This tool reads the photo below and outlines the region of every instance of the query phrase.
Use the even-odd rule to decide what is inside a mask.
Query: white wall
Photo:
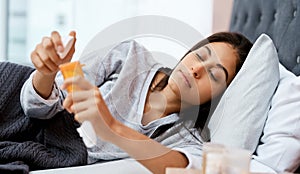
[[[0,61],[4,61],[6,58],[6,37],[7,33],[6,29],[7,13],[7,8],[6,10],[7,5],[7,1],[5,0],[0,0]]]
[[[77,32],[77,39],[75,59],[78,59],[87,44],[100,32],[123,20],[142,15],[159,15],[173,18],[177,20],[185,23],[196,30],[204,36],[206,36],[212,32],[212,0],[147,0],[111,0],[107,1],[101,0],[28,0],[28,8],[27,57],[29,57],[30,53],[34,48],[36,44],[40,42],[43,36],[51,35],[50,34],[52,30],[57,30],[66,35],[70,30],[75,29]],[[187,50],[183,46],[169,39],[158,37],[140,36],[139,41],[144,43],[151,50],[165,49],[169,53],[174,56],[180,56]],[[64,25],[59,24],[59,20],[64,20]],[[187,35],[190,33],[180,33],[183,35]],[[122,28],[120,28],[120,32],[122,32]]]
[[[27,52],[27,56],[29,59],[30,54],[34,49],[36,45],[41,42],[43,36],[50,36],[51,32],[55,30],[59,31],[63,34],[67,34],[69,30],[74,29],[74,4],[73,0],[28,0],[27,13],[27,49],[26,47]]]
[[[200,33],[205,36],[211,33],[212,29],[212,1],[210,0],[152,0],[110,0],[103,4],[103,1],[85,0],[86,1],[78,0],[76,2],[75,24],[78,34],[78,52],[77,56],[82,53],[82,50],[93,37],[104,29],[124,19],[144,15],[159,15],[174,18],[189,25]],[[186,48],[178,47],[174,49],[175,43],[169,40],[156,37],[148,37],[144,36],[137,40],[141,42],[149,49],[154,50],[164,49],[174,56],[181,56],[186,50]],[[185,36],[185,33],[181,34]],[[83,10],[88,9],[90,10]]]
[[[27,10],[26,6],[27,4],[27,0],[9,0],[8,3],[9,7],[8,10],[8,16],[9,18],[7,23],[8,25],[7,39],[8,43],[6,46],[8,47],[7,50],[7,57],[6,57],[9,61],[16,62],[23,64],[28,64],[28,61],[25,59],[29,56],[26,55],[26,39],[27,21],[26,16],[27,18]]]
[[[229,29],[231,14],[233,4],[233,0],[213,0],[213,19],[212,30],[213,32],[228,31]]]

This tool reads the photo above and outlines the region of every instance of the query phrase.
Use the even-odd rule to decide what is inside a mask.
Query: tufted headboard
[[[256,40],[261,33],[265,33],[269,35],[273,40],[277,49],[279,56],[280,61],[287,69],[291,71],[295,74],[299,76],[300,74],[300,1],[298,0],[234,0],[233,10],[232,13],[230,27],[230,31],[239,32],[245,35],[253,42]]]

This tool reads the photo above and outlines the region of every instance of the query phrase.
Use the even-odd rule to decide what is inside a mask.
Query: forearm
[[[139,162],[154,173],[156,174],[165,173],[167,167],[185,168],[188,164],[188,161],[184,154],[183,154],[178,151],[171,150],[167,153],[162,155],[155,158],[144,160],[136,160]]]
[[[54,84],[54,88],[51,94],[47,99],[43,99],[36,91],[33,86],[32,81],[33,83],[33,76],[35,75],[35,71],[28,79],[24,84],[21,91],[20,98],[21,105],[23,109],[25,114],[30,117],[44,119],[50,118],[58,112],[64,109],[62,107],[60,98],[62,98],[63,97],[61,93]]]
[[[36,71],[33,77],[33,82],[32,80],[33,86],[36,91],[42,98],[47,99],[51,94],[53,87],[56,74],[48,75],[44,75],[38,71]]]
[[[156,174],[157,173],[165,173],[166,167],[180,167],[184,168],[188,165],[188,161],[185,155],[178,151],[172,150],[153,140],[146,136],[132,129],[121,124],[117,126],[112,127],[114,134],[110,140],[110,142],[116,145],[122,149],[146,167],[152,172]]]

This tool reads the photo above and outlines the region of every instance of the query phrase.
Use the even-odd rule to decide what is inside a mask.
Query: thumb
[[[71,36],[75,38],[76,38],[76,31],[72,31],[68,34]]]

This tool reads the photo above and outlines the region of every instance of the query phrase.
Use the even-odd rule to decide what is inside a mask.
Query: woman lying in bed
[[[57,51],[62,51],[62,45],[59,33],[53,32],[50,37],[45,37],[31,54],[31,59],[36,68],[23,87],[21,97],[22,106],[26,114],[32,118],[42,114],[46,117],[40,119],[49,118],[64,109],[75,114],[75,119],[79,122],[90,121],[98,137],[97,142],[94,146],[88,149],[89,163],[93,163],[99,160],[110,160],[130,157],[134,158],[154,173],[164,173],[166,167],[182,167],[197,168],[201,167],[202,153],[201,155],[202,140],[198,132],[202,120],[208,116],[211,103],[221,95],[239,70],[253,44],[243,36],[236,33],[217,33],[198,43],[182,58],[174,69],[163,68],[161,64],[157,63],[145,48],[134,41],[123,42],[111,49],[105,57],[98,57],[96,51],[93,58],[89,58],[84,64],[97,64],[96,75],[88,75],[95,80],[95,85],[80,77],[69,78],[62,83],[62,76],[57,74],[59,65],[71,61],[75,49],[74,46],[64,59],[58,58]],[[65,90],[70,84],[74,84],[82,90],[67,94]],[[75,37],[75,31],[69,34]]]

